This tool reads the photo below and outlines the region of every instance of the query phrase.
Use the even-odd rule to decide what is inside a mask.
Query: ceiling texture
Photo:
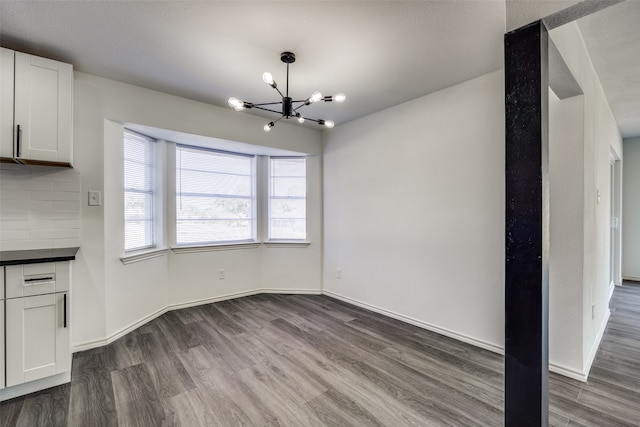
[[[79,1],[0,1],[0,44],[5,47],[71,63],[76,70],[228,108],[227,99],[232,96],[254,103],[280,101],[277,93],[262,81],[262,72],[270,71],[281,89],[284,85],[286,69],[280,58],[281,51],[293,51],[298,58],[290,68],[290,95],[295,99],[304,99],[317,89],[325,95],[345,93],[348,99],[344,104],[320,103],[305,107],[305,115],[314,118],[332,119],[340,124],[499,69],[503,66],[503,35],[506,30],[575,4],[577,0],[557,1],[515,0],[423,1]],[[251,114],[274,116],[251,109]],[[306,121],[305,126],[318,126]]]

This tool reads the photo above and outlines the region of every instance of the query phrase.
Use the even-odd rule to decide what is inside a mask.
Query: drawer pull
[[[43,281],[49,281],[53,280],[53,277],[43,277],[41,278],[35,278],[25,279],[24,282],[28,282]]]
[[[63,313],[64,311],[63,320],[63,327],[66,328],[67,326],[67,295],[66,292],[63,296]]]

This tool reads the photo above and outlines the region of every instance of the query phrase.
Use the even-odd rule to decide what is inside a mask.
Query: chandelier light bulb
[[[299,115],[297,119],[300,124],[304,123],[305,120],[303,116]]]
[[[265,132],[269,132],[274,125],[274,124],[275,123],[271,122],[269,123],[264,126],[264,130]]]
[[[335,124],[334,123],[332,120],[326,120],[325,119],[324,124],[327,128],[333,128]]]
[[[313,93],[309,99],[310,102],[314,103],[320,101],[322,98],[322,94],[319,92],[317,91]]]
[[[268,84],[272,86],[274,85],[274,80],[272,74],[268,72],[264,72],[262,77],[263,81]]]
[[[237,105],[234,107],[235,111],[241,111],[245,109],[244,104],[242,101],[241,103]]]
[[[346,99],[346,95],[341,93],[333,96],[333,100],[334,102],[338,102],[340,103],[345,101]]]
[[[228,102],[231,107],[238,108],[236,107],[241,106],[244,104],[243,101],[240,100],[234,97],[230,97],[232,98],[229,98]]]

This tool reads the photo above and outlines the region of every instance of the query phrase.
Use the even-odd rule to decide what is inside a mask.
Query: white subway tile
[[[31,191],[31,200],[37,200],[60,201],[80,201],[80,196],[79,192],[59,192],[51,191],[53,192],[37,191]]]
[[[48,239],[71,238],[80,238],[80,229],[68,229],[64,230],[52,229],[43,229],[41,230],[31,230],[30,239]]]
[[[38,210],[42,211],[47,210],[52,210],[54,202],[48,201],[24,200],[20,200],[16,201],[9,201],[6,203],[2,203],[2,210]]]
[[[52,206],[54,210],[68,211],[75,210],[80,211],[80,206],[79,201],[52,201]]]
[[[53,239],[52,241],[54,249],[55,248],[77,247],[81,246],[80,245],[80,238],[73,238],[71,239]]]
[[[0,230],[19,230],[24,229],[29,230],[32,226],[31,221],[27,220],[5,220],[3,217],[0,221]]]
[[[8,201],[21,200],[30,200],[30,192],[22,190],[6,190],[2,189],[0,192],[0,200],[4,201],[4,202]]]
[[[28,220],[30,217],[28,210],[8,210],[0,207],[0,221],[5,221],[5,220],[9,221],[16,220]]]
[[[34,171],[31,174],[31,179],[38,181],[65,182],[80,182],[80,174],[76,171],[71,169],[67,170],[56,170]]]
[[[80,193],[81,188],[80,183],[81,182],[53,182],[53,191],[64,192],[73,192]]]
[[[52,183],[44,181],[32,181],[27,178],[22,177],[18,179],[13,178],[9,179],[3,179],[0,183],[0,190],[15,190],[38,191],[52,191]]]
[[[73,220],[80,219],[80,213],[79,209],[77,210],[60,210],[38,211],[32,211],[30,217],[31,219],[36,220]]]
[[[26,240],[30,238],[30,233],[28,229],[23,229],[21,230],[0,230],[0,240],[4,241],[17,240]]]
[[[0,250],[7,251],[21,250],[42,249],[48,249],[53,247],[53,243],[51,239],[43,239],[39,240],[26,240],[4,241],[0,241]]]

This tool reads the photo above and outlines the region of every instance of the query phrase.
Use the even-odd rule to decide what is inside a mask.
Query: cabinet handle
[[[21,143],[20,138],[21,132],[20,125],[17,125],[17,136],[16,157],[18,157],[19,159],[21,152],[20,154]]]
[[[64,311],[63,320],[63,327],[66,328],[67,326],[67,293],[63,294],[63,313]]]
[[[41,278],[36,278],[24,279],[24,282],[28,282],[43,281],[48,281],[53,280],[53,277],[43,277]]]

